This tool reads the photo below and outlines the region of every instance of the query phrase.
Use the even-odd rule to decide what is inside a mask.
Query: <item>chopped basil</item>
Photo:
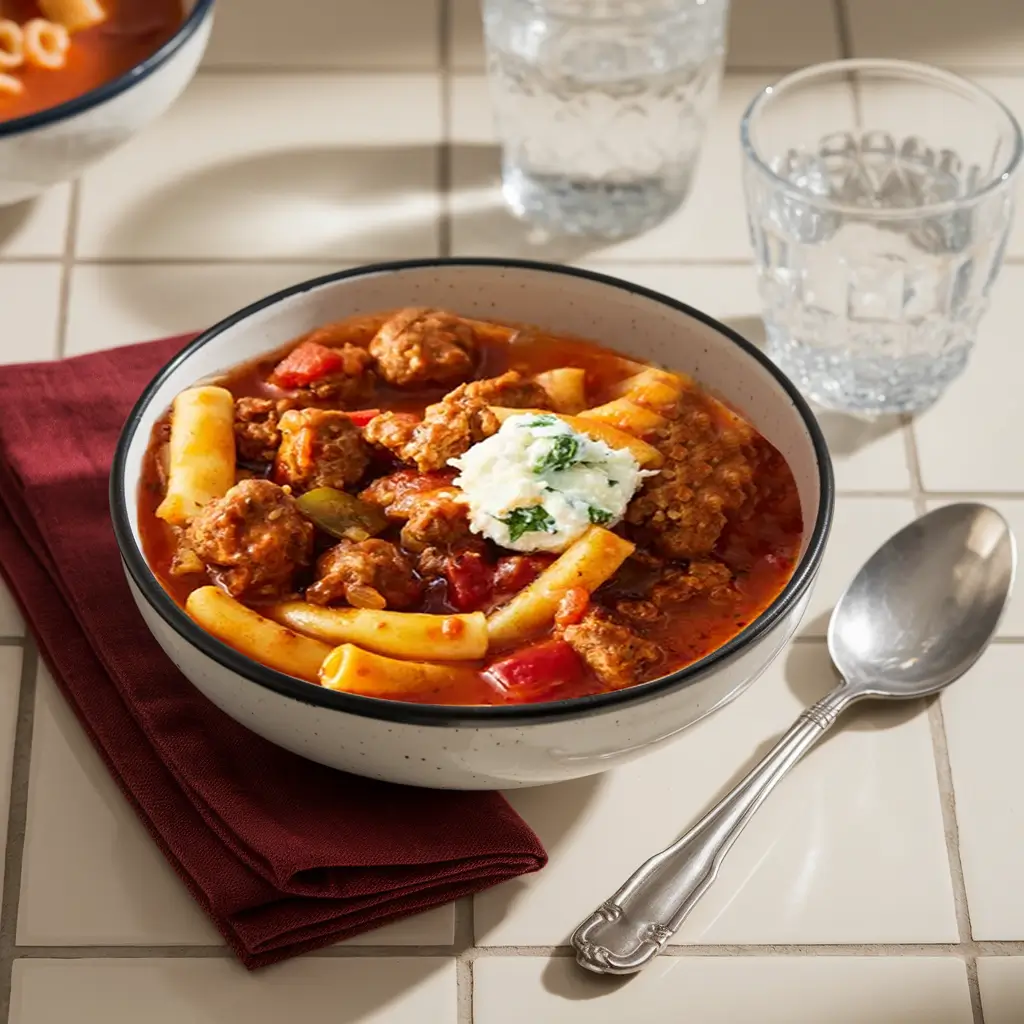
[[[589,506],[588,511],[589,519],[592,524],[603,525],[609,522],[613,517],[612,513],[606,510],[593,506]]]
[[[508,527],[510,541],[514,542],[520,539],[525,532],[541,532],[550,533],[554,532],[555,521],[551,515],[540,505],[513,509],[508,516],[500,520]]]
[[[526,427],[549,426],[553,425],[558,421],[554,415],[547,414],[537,416],[530,420],[525,422],[521,426]]]
[[[566,470],[576,463],[579,452],[579,442],[573,435],[563,434],[554,437],[548,450],[533,466],[534,473],[541,473],[547,471],[561,471]]]

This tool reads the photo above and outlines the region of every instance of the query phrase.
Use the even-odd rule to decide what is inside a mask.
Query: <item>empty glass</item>
[[[503,193],[512,213],[551,232],[614,238],[636,233],[655,225],[680,205],[689,190],[706,123],[716,99],[722,71],[727,0],[483,0],[491,93],[503,155]]]
[[[805,69],[762,91],[750,105],[741,126],[748,219],[757,261],[770,356],[807,395],[826,407],[859,412],[908,412],[931,404],[964,368],[1002,262],[1013,213],[1013,178],[1022,158],[1021,130],[1009,111],[986,91],[952,74],[922,65],[886,60],[846,60]]]

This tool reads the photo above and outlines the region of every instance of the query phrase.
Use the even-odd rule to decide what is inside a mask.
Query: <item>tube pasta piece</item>
[[[477,660],[485,657],[488,645],[487,623],[483,613],[439,615],[354,608],[329,608],[302,602],[283,602],[266,609],[268,617],[294,630],[333,645],[351,643],[378,653],[408,659],[429,659],[443,661]]]
[[[586,407],[585,370],[575,367],[563,367],[536,374],[535,380],[544,389],[556,411],[568,414],[575,414]]]
[[[174,525],[183,526],[208,502],[223,496],[235,482],[234,398],[229,390],[215,386],[200,386],[181,392],[173,402],[169,451],[169,470],[167,494],[155,512],[158,517]]]
[[[39,8],[45,18],[62,26],[69,32],[73,33],[97,26],[107,20],[108,14],[100,0],[38,0]]]
[[[9,19],[0,19],[0,72],[9,71],[20,67],[24,60],[24,34],[20,25]]]
[[[634,544],[605,529],[596,526],[591,528],[550,565],[527,587],[491,615],[488,621],[488,630],[492,647],[509,645],[536,635],[550,625],[561,601],[569,590],[581,588],[590,594],[611,577],[635,548]]]
[[[501,423],[510,417],[526,413],[537,415],[555,415],[576,431],[603,442],[613,449],[629,449],[641,467],[654,469],[662,465],[664,458],[658,450],[648,443],[604,422],[588,419],[581,416],[569,415],[534,409],[517,409],[491,406],[491,410]]]
[[[58,70],[65,65],[70,44],[70,39],[67,29],[62,25],[42,19],[34,19],[23,25],[24,41],[24,55],[26,64],[48,70]]]
[[[627,398],[635,404],[658,410],[668,409],[675,405],[683,391],[692,385],[692,380],[688,377],[653,368],[649,368],[620,382],[614,393],[618,396]]]
[[[666,423],[665,418],[647,407],[636,404],[628,398],[623,397],[580,413],[580,417],[589,420],[597,420],[611,425],[635,437],[640,437],[653,432]]]
[[[467,666],[435,664],[422,661],[407,661],[385,657],[365,650],[348,642],[332,650],[324,661],[320,673],[320,684],[326,688],[376,697],[405,697],[424,696],[463,680],[470,684],[476,677],[476,670]]]
[[[24,86],[21,80],[11,75],[0,72],[0,97],[7,95],[20,95],[24,90]]]
[[[321,666],[331,651],[331,646],[318,640],[301,635],[255,612],[214,586],[204,586],[192,592],[186,602],[186,612],[204,629],[251,659],[283,672],[314,683],[318,681]]]

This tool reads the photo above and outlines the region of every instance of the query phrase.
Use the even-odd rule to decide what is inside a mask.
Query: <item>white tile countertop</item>
[[[1024,411],[1018,374],[1024,375],[1024,222],[1021,215],[970,369],[939,404],[918,419],[865,424],[829,413],[822,416],[836,462],[840,499],[824,572],[800,636],[751,691],[653,756],[606,776],[515,794],[511,800],[547,844],[552,862],[543,873],[311,956],[250,975],[234,962],[122,798],[43,669],[9,596],[0,590],[0,830],[6,829],[0,948],[0,1023],[9,1002],[9,1024],[226,1024],[276,1024],[284,1017],[310,1024],[647,1024],[685,1020],[690,1024],[1022,1024],[1024,1015],[1024,595],[1018,596],[993,647],[969,674],[932,707],[865,709],[811,755],[773,795],[732,852],[718,880],[659,962],[627,984],[583,975],[568,955],[568,933],[637,863],[672,840],[832,679],[822,638],[829,608],[863,558],[894,530],[928,507],[968,496],[992,501],[1024,537]],[[1024,119],[1024,3],[1001,0],[734,0],[730,68],[693,194],[679,215],[644,237],[594,251],[570,245],[537,251],[503,211],[494,182],[498,164],[482,75],[477,0],[291,0],[285,21],[278,0],[224,0],[202,73],[168,115],[73,186],[57,189],[32,206],[0,210],[0,360],[13,361],[78,353],[202,327],[265,293],[329,269],[380,258],[452,254],[530,255],[591,265],[676,295],[756,337],[761,328],[739,182],[738,116],[754,90],[790,67],[845,55],[913,57],[962,70],[997,93]]]

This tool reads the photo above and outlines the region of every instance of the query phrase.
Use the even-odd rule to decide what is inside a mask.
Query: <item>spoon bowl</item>
[[[828,630],[828,646],[832,659],[851,690],[864,697],[912,699],[933,694],[959,677],[977,660],[996,631],[1011,589],[1016,567],[1016,544],[1006,520],[988,505],[961,503],[939,508],[919,518],[891,537],[862,567],[833,611]]]

